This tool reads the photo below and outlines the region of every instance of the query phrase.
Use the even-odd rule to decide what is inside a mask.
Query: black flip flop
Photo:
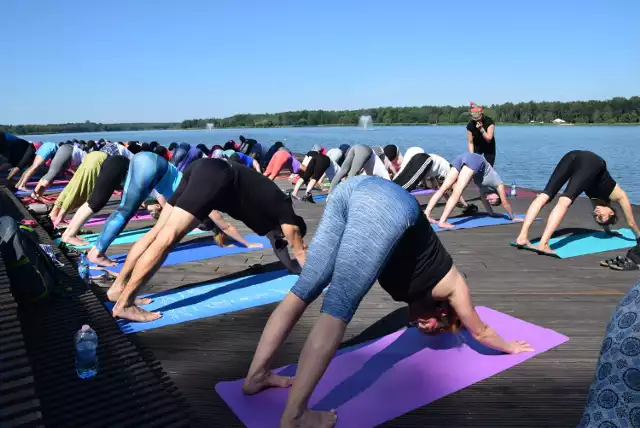
[[[617,263],[613,264],[610,265],[610,268],[614,270],[623,271],[630,271],[639,270],[640,268],[637,264],[630,259],[625,257],[624,256],[624,261],[618,261]]]
[[[600,263],[601,266],[606,267],[611,267],[611,265],[612,265],[625,260],[627,258],[624,256],[617,256],[617,257],[605,260],[602,260]]]

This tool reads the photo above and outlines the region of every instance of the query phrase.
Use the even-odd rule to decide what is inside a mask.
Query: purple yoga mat
[[[108,218],[110,214],[102,214],[104,215],[99,215],[92,218],[84,224],[88,227],[102,225],[105,223]],[[150,220],[154,218],[145,210],[140,210],[132,217],[130,221]]]
[[[69,180],[54,180],[52,184],[51,182],[51,185],[58,185],[67,184],[71,181]],[[40,181],[31,181],[27,183],[28,188],[29,186],[33,186],[35,187],[38,183]]]
[[[420,190],[416,190],[411,192],[412,195],[423,195],[435,193],[435,190],[431,189],[424,189]]]
[[[568,338],[552,330],[540,327],[485,307],[476,307],[480,317],[507,340],[521,339],[530,342],[537,352],[514,355],[502,354],[480,345],[464,331],[457,336],[449,334],[434,336],[422,334],[414,328],[404,329],[371,342],[343,350],[333,359],[311,398],[310,407],[317,410],[337,409],[338,427],[374,427],[494,375],[565,342]],[[214,388],[247,427],[277,427],[288,395],[288,389],[268,389],[254,396],[244,396],[241,390],[243,380],[218,383]],[[295,364],[279,370],[288,375],[295,375]],[[521,384],[523,390],[529,387],[525,384]]]

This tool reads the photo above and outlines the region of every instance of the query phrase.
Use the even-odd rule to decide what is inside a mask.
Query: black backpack
[[[0,252],[3,257],[11,283],[12,291],[17,300],[32,302],[40,301],[49,297],[59,283],[58,271],[47,254],[39,244],[35,232],[29,227],[19,225],[11,216],[1,216],[0,221]]]

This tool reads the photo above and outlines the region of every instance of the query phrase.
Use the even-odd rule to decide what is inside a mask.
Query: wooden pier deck
[[[607,322],[615,306],[640,276],[638,272],[619,272],[598,266],[601,259],[623,254],[626,250],[566,259],[557,259],[514,249],[507,244],[517,236],[520,224],[507,225],[438,233],[460,270],[467,275],[475,304],[489,307],[535,324],[555,330],[569,337],[568,342],[490,378],[386,423],[388,427],[448,426],[455,427],[568,427],[577,425],[581,417]],[[271,304],[241,311],[160,328],[131,335],[135,341],[152,351],[188,403],[196,427],[222,426],[229,427],[243,426],[214,390],[216,382],[244,378],[265,323],[277,304]],[[281,269],[271,249],[164,267],[150,280],[148,291],[156,292],[249,273],[252,265],[262,265],[264,269]],[[379,286],[375,285],[362,303],[347,330],[344,346],[378,337],[401,328],[406,323],[406,312],[401,304],[393,302]],[[302,318],[274,363],[274,367],[295,362],[319,311],[321,297]],[[565,230],[573,228],[597,229],[590,215],[588,199],[579,198],[560,227]],[[309,231],[306,241],[310,242],[325,204],[295,203],[296,212],[307,221]],[[532,198],[519,198],[513,201],[514,211],[524,213]],[[532,229],[532,238],[540,235],[545,222],[538,221]],[[130,246],[111,246],[109,254],[125,253]],[[128,229],[136,229],[154,223],[139,221],[128,224]],[[242,233],[251,233],[242,223],[234,222]],[[547,207],[540,215],[546,219],[550,211]],[[477,195],[470,191],[465,195],[471,199]],[[430,196],[419,197],[424,205]],[[116,204],[110,204],[104,212],[114,209]],[[640,217],[640,209],[635,207],[635,214]],[[283,188],[292,187],[283,181]],[[625,227],[623,219],[618,226]],[[100,227],[86,229],[99,231]]]

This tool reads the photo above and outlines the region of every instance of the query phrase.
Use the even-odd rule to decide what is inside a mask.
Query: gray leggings
[[[364,145],[359,144],[350,148],[347,153],[344,162],[332,181],[330,186],[329,193],[337,186],[345,175],[352,177],[358,174],[373,154],[373,150],[369,147]]]
[[[68,165],[71,160],[74,148],[73,144],[65,144],[59,148],[53,159],[51,163],[48,172],[41,179],[51,182],[62,172],[66,165]]]

